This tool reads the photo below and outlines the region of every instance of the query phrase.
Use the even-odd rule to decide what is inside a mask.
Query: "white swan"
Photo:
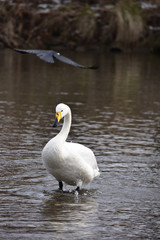
[[[59,187],[62,191],[63,187],[63,182],[70,185],[77,186],[76,190],[78,191],[81,188],[82,184],[89,184],[95,177],[100,175],[95,156],[91,149],[88,148],[83,145],[76,143],[66,142],[70,129],[71,123],[71,112],[70,108],[66,105],[61,103],[56,106],[56,120],[54,126],[64,117],[63,127],[59,133],[46,144],[42,152],[42,157],[44,165],[49,173],[53,175],[59,183]]]

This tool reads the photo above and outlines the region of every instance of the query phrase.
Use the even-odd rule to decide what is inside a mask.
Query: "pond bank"
[[[99,5],[96,0],[92,1],[80,1],[74,1],[66,4],[65,1],[34,1],[34,3],[24,2],[23,4],[18,1],[14,1],[14,4],[8,1],[0,2],[0,47],[40,48],[43,49],[59,48],[80,49],[104,49],[112,51],[143,51],[160,52],[160,5],[159,1],[136,2],[131,0],[126,0],[114,1],[110,0],[106,1],[100,1]]]

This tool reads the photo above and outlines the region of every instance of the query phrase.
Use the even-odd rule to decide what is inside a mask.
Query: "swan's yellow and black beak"
[[[62,117],[61,116],[61,112],[57,112],[56,114],[56,118],[54,123],[53,126],[54,127],[56,127],[58,122],[60,121]]]

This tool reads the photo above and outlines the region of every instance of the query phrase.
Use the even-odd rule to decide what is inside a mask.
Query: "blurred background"
[[[144,50],[158,52],[160,51],[160,0],[103,0],[97,1],[99,0],[52,0],[48,1],[46,0],[22,1],[16,0],[14,1],[0,1],[0,47],[38,48],[45,49],[49,48],[61,47],[69,49],[87,49],[85,48],[104,49],[114,51],[131,51],[135,50],[144,51]]]

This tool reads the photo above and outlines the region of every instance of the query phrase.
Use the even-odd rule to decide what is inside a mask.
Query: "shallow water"
[[[2,50],[0,54],[0,101],[1,143],[0,186],[0,225],[1,239],[41,239],[45,240],[58,239],[160,239],[160,194],[159,190],[160,144],[160,55],[149,55],[111,54],[105,53],[97,54],[92,52],[84,53],[65,52],[65,55],[85,65],[90,65],[96,62],[100,67],[97,71],[77,69],[63,63],[49,64],[43,62],[34,56],[18,54],[9,50]],[[90,147],[95,153],[101,173],[100,177],[96,179],[88,186],[83,188],[77,197],[74,193],[73,188],[66,186],[66,192],[62,193],[57,190],[58,185],[55,179],[46,172],[41,159],[41,151],[49,139],[56,135],[61,127],[61,123],[56,129],[52,129],[55,107],[60,101],[70,105],[73,114],[72,125],[69,141],[78,142]]]

